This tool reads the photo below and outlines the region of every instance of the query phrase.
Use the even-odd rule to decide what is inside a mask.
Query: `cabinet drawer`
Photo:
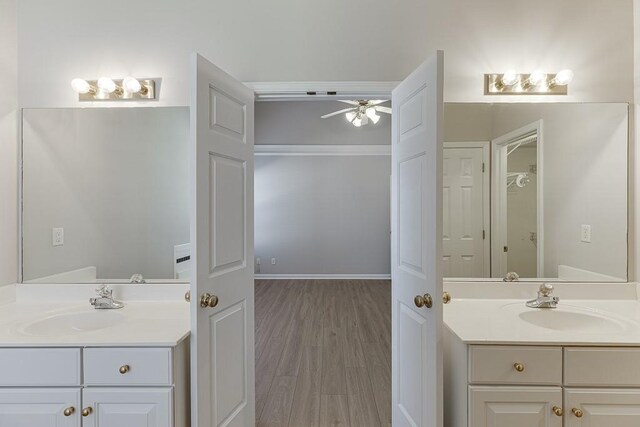
[[[56,386],[60,387],[67,386],[79,386],[81,382],[80,368],[81,366],[80,349],[76,348],[5,348],[0,350],[0,387],[15,386]]]
[[[84,352],[84,385],[172,385],[172,360],[170,348],[86,348]]]
[[[571,386],[627,386],[640,387],[640,349],[630,348],[565,348],[564,360],[565,378],[565,384]]]
[[[562,349],[555,347],[478,346],[471,346],[469,352],[469,382],[473,384],[535,384],[562,385]]]

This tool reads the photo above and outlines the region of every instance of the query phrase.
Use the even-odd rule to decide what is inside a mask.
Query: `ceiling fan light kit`
[[[387,100],[342,100],[338,101],[351,105],[351,107],[333,112],[321,117],[324,119],[345,113],[345,119],[356,127],[360,127],[370,123],[377,124],[380,119],[379,113],[391,114],[392,110],[390,107],[381,106],[380,104],[387,102]]]

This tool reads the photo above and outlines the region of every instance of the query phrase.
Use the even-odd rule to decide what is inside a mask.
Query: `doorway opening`
[[[348,103],[330,100],[309,100],[305,98],[255,102],[254,210],[255,222],[255,307],[256,425],[308,426],[340,423],[348,425],[358,420],[361,425],[378,426],[391,424],[391,338],[390,231],[391,117],[380,113],[377,122],[355,126],[344,111],[331,117],[322,116],[351,108]],[[363,100],[361,95],[344,101]],[[391,107],[388,100],[377,105]]]

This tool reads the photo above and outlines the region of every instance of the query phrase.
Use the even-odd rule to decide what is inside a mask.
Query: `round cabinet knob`
[[[213,308],[217,306],[219,301],[218,296],[207,293],[203,293],[200,299],[200,306],[203,308]]]
[[[124,365],[119,368],[120,375],[121,374],[125,374],[129,372],[130,370],[130,366],[128,365]]]
[[[523,372],[524,370],[525,369],[523,364],[517,362],[513,364],[514,368],[517,372]]]
[[[91,407],[87,407],[82,410],[82,416],[85,417],[89,416],[93,412],[93,408]]]
[[[414,302],[417,307],[420,308],[424,307],[431,308],[433,304],[433,300],[430,294],[426,293],[424,296],[419,295],[414,298]]]
[[[562,408],[557,406],[553,406],[552,411],[553,411],[555,415],[559,416],[563,416],[563,410]]]
[[[443,292],[442,300],[444,304],[448,304],[451,300],[451,295],[447,292]]]
[[[65,408],[63,412],[64,416],[70,416],[75,413],[75,409],[72,405],[72,407]]]
[[[187,291],[184,296],[185,301],[190,302],[190,295],[191,297],[190,291]]]
[[[583,415],[583,411],[577,408],[573,408],[572,411],[572,413],[576,416],[574,417],[581,418]]]

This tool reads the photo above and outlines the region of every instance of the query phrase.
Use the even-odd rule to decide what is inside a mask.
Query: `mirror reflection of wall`
[[[184,264],[188,258],[189,228],[188,162],[189,108],[160,108],[26,109],[23,117],[23,282],[127,282],[133,274],[140,273],[148,281],[186,279]]]
[[[627,281],[627,184],[628,104],[574,104],[564,103],[542,104],[505,104],[445,104],[444,244],[445,276],[453,278],[504,278],[508,272],[516,272],[521,279],[532,278],[577,281]]]

